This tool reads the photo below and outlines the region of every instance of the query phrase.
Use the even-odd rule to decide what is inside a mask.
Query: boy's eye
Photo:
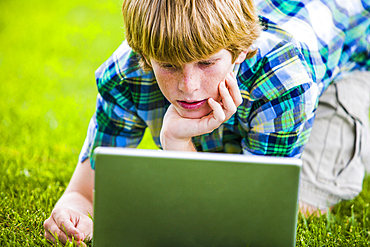
[[[201,61],[197,64],[204,66],[210,66],[214,64],[216,63],[213,61]]]
[[[161,67],[164,68],[170,69],[175,68],[176,68],[176,66],[172,64],[160,64]]]

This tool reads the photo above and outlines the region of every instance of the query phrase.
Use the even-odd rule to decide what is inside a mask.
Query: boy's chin
[[[193,119],[199,119],[208,115],[212,113],[212,110],[210,109],[208,110],[191,111],[187,111],[181,110],[183,111],[178,111],[179,115],[184,118]]]

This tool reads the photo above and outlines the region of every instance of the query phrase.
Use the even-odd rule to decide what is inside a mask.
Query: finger
[[[213,99],[211,97],[208,101],[210,106],[213,111],[213,118],[221,123],[225,120],[225,114],[224,110],[220,104]]]
[[[55,226],[55,228],[48,230],[45,231],[45,237],[49,242],[54,243],[54,244],[59,242],[60,243],[66,244],[68,242],[74,242],[79,246],[86,246],[86,244],[81,240],[77,240],[76,238],[69,236],[66,235],[64,231]]]
[[[77,244],[77,246],[81,246],[86,247],[87,245],[82,241],[78,241]]]
[[[230,91],[226,88],[226,84],[224,81],[219,84],[219,88],[220,94],[222,98],[222,102],[225,112],[226,119],[230,118],[236,111],[237,107],[232,97],[229,92]]]
[[[242,98],[240,90],[235,76],[233,72],[232,72],[226,76],[226,85],[229,90],[229,92],[236,106],[239,106],[242,102]]]
[[[50,227],[49,229],[45,230],[45,238],[49,241],[53,243],[61,242],[61,243],[65,244],[66,242],[71,240],[68,236],[55,225],[54,227]]]
[[[88,239],[89,241],[92,237],[93,231],[93,223],[91,219],[87,216],[82,214],[78,225],[76,226],[78,230],[82,233],[84,233],[84,237],[80,239],[83,240]]]
[[[65,233],[68,237],[72,237],[73,236],[75,240],[79,241],[84,239],[84,234],[79,230],[78,230],[72,222],[73,218],[72,220],[73,215],[71,215],[71,212],[64,210],[60,210],[62,211],[58,211],[53,214],[52,215],[55,222],[59,229]]]
[[[213,110],[212,114],[209,115],[203,118],[202,120],[206,121],[207,123],[205,127],[206,132],[209,132],[215,129],[221,125],[225,120],[225,114],[223,109],[221,105],[213,99],[209,97],[208,102],[208,103],[212,110]]]
[[[44,235],[48,242],[51,243],[55,243],[56,242],[54,236],[47,230],[46,230]]]
[[[45,238],[51,242],[56,243],[57,239],[59,239],[62,243],[66,243],[66,242],[68,238],[65,233],[60,231],[53,218],[51,217],[46,220],[45,220],[44,224],[45,234]]]

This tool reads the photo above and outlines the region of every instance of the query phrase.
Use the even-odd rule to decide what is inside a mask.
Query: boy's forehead
[[[208,59],[215,53],[221,49],[226,49],[231,52],[233,60],[243,50],[248,48],[255,40],[259,34],[259,30],[258,17],[255,12],[252,0],[133,0],[123,0],[122,12],[124,16],[126,35],[129,44],[132,49],[147,58],[141,65],[146,66],[150,59],[176,65]]]
[[[220,50],[210,53],[212,54],[205,55],[201,54],[197,54],[197,59],[190,60],[185,63],[191,63],[204,60],[213,59],[223,58],[223,57],[227,56],[227,53],[231,54],[228,50],[224,49],[220,49]],[[169,63],[174,64],[174,61],[178,61],[178,60],[175,54],[172,57],[176,59],[167,58],[169,59],[163,59],[155,57],[150,58],[152,59],[159,63]],[[180,65],[184,65],[182,64],[177,64]]]

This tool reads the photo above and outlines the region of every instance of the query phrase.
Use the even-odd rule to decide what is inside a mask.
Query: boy
[[[124,0],[123,9],[127,40],[118,49],[96,72],[98,91],[97,110],[90,123],[87,137],[79,159],[79,163],[65,192],[44,224],[46,238],[54,242],[53,232],[64,243],[73,237],[79,241],[92,235],[92,222],[87,215],[93,211],[94,161],[91,155],[95,146],[111,146],[134,147],[140,142],[145,129],[149,127],[155,142],[161,149],[170,150],[241,153],[245,155],[262,155],[292,157],[300,157],[304,160],[300,192],[300,208],[302,212],[311,212],[334,205],[343,199],[351,199],[360,192],[364,173],[363,155],[365,148],[365,133],[368,127],[368,102],[369,96],[365,72],[369,68],[367,39],[369,31],[369,1],[358,1],[353,2],[328,0],[314,1],[282,1],[218,0]],[[349,139],[337,146],[336,137]],[[358,87],[354,98],[346,99]],[[313,128],[312,138],[303,152]],[[317,111],[317,123],[311,128]],[[253,7],[258,5],[258,13]]]

